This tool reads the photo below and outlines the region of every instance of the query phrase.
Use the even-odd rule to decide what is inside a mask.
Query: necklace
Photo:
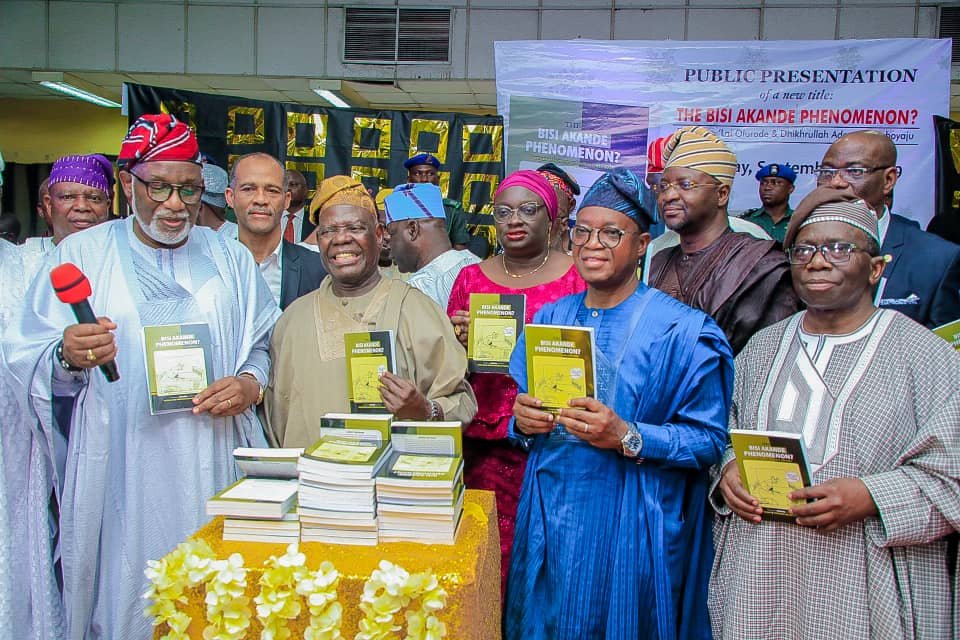
[[[509,277],[517,279],[532,275],[541,270],[546,264],[549,258],[550,251],[549,246],[543,260],[539,265],[527,273],[517,274],[510,272],[506,264],[505,253],[501,253],[501,260],[504,271]]]

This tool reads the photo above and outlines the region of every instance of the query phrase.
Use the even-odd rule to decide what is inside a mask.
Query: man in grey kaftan
[[[841,640],[956,639],[955,587],[947,551],[947,536],[960,528],[960,355],[945,341],[898,312],[874,308],[871,293],[883,270],[875,226],[863,201],[825,195],[818,189],[799,205],[786,238],[794,284],[809,309],[757,333],[738,357],[730,429],[801,432],[808,451],[814,486],[792,495],[794,499],[817,499],[793,508],[798,523],[760,521],[760,508],[743,507],[735,487],[744,492],[730,448],[716,471],[719,488],[710,497],[719,516],[715,529],[716,551],[709,598],[714,637],[735,640],[754,638]],[[817,317],[841,318],[851,309],[857,311],[848,327],[824,330]],[[845,292],[853,292],[863,302],[852,306]]]

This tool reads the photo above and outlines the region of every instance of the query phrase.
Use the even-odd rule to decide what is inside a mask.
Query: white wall
[[[493,79],[493,42],[497,40],[586,38],[708,40],[876,38],[887,37],[937,37],[939,3],[896,0],[760,0],[735,2],[721,0],[356,0],[352,2],[309,0],[0,0],[0,68],[101,71],[328,77],[337,78],[415,78],[438,79]],[[341,59],[344,6],[396,6],[451,7],[454,11],[450,64],[389,66],[344,64]]]

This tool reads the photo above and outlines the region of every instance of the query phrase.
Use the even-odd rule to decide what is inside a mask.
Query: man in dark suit
[[[316,227],[310,220],[305,207],[309,189],[305,177],[299,170],[289,169],[286,173],[287,189],[290,195],[290,201],[282,215],[281,226],[283,240],[293,243],[302,242],[311,234]]]
[[[818,173],[818,184],[850,189],[870,206],[878,216],[882,244],[881,253],[888,256],[888,263],[878,287],[875,302],[881,307],[897,310],[929,328],[960,319],[960,246],[921,230],[916,222],[890,212],[884,200],[892,193],[898,177],[896,147],[887,135],[874,131],[857,131],[841,137],[828,148]]]
[[[263,153],[252,153],[239,158],[233,165],[229,186],[225,192],[226,199],[235,212],[239,229],[238,239],[250,250],[264,278],[280,308],[285,309],[293,300],[316,289],[326,274],[319,254],[282,239],[281,216],[290,203],[290,193],[286,185],[284,168],[275,158]]]

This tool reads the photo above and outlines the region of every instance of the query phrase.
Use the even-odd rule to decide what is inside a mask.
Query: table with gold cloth
[[[487,640],[500,638],[500,549],[494,493],[487,491],[465,490],[464,511],[456,545],[435,545],[408,543],[382,543],[376,546],[355,546],[308,542],[299,544],[300,551],[306,555],[306,567],[314,571],[322,561],[331,561],[341,575],[337,598],[343,607],[342,633],[344,638],[354,638],[362,615],[359,607],[364,584],[382,560],[388,560],[413,574],[430,570],[447,593],[446,607],[436,615],[447,627],[447,638]],[[285,552],[287,544],[233,542],[223,541],[223,518],[219,516],[196,532],[191,539],[208,542],[218,558],[224,559],[235,553],[241,554],[248,569],[246,595],[252,599],[259,591],[260,570],[269,556],[280,556]],[[206,623],[203,586],[188,590],[189,602],[182,608],[193,620],[189,629],[190,637],[202,640],[202,631]],[[310,615],[305,606],[299,617],[288,624],[294,638],[301,638]],[[262,627],[254,615],[246,635],[248,640],[259,640]],[[154,628],[154,638],[160,638],[167,630],[165,625]]]

